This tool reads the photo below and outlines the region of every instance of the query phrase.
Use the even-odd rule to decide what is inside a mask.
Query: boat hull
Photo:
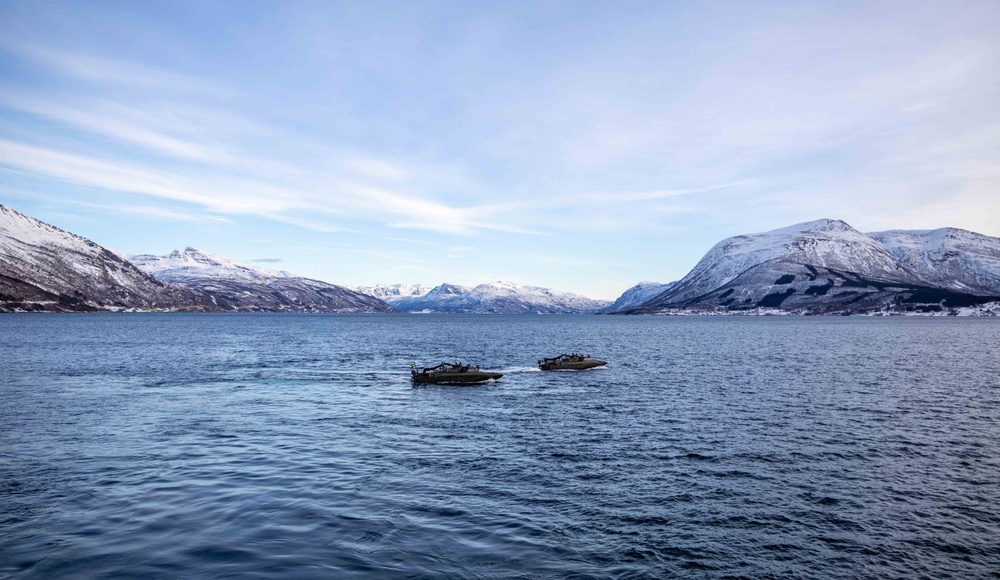
[[[412,377],[413,383],[426,384],[462,385],[479,384],[492,380],[499,380],[503,375],[499,373],[494,373],[475,371],[458,373],[414,373]]]
[[[559,370],[584,370],[607,365],[606,361],[590,360],[586,360],[584,361],[557,362],[541,364],[540,369],[544,371]]]

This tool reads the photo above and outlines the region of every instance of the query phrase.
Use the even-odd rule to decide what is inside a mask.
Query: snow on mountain
[[[854,272],[861,276],[876,279],[916,281],[913,275],[902,268],[881,244],[840,220],[823,219],[799,224],[763,233],[736,236],[726,239],[714,246],[684,278],[678,282],[668,295],[671,301],[689,300],[728,284],[751,269],[767,263],[779,261]]]
[[[294,276],[288,272],[263,269],[193,248],[188,247],[182,252],[176,250],[165,256],[142,254],[129,256],[129,260],[142,270],[161,279],[207,295],[223,310],[234,311],[303,312],[395,312],[394,308],[377,298],[339,286],[316,280]]]
[[[939,307],[971,306],[981,302],[980,298],[952,285],[942,286],[941,281],[949,278],[950,274],[941,273],[931,276],[898,259],[881,241],[855,230],[843,221],[826,219],[795,225],[764,233],[731,237],[714,246],[690,272],[673,287],[635,309],[644,312],[681,309],[710,310],[746,310],[758,308],[777,308],[808,313],[849,312],[915,308],[921,304]],[[983,281],[989,268],[988,260],[981,260],[972,267]],[[900,236],[885,236],[896,240]],[[904,247],[901,242],[892,247]]]
[[[879,241],[898,262],[918,276],[926,284],[973,294],[1000,295],[1000,239],[956,228],[943,228],[934,230],[894,230],[867,234]]]
[[[395,306],[401,310],[412,312],[425,312],[480,314],[565,313],[590,313],[595,312],[608,305],[607,301],[594,300],[571,293],[560,292],[545,288],[530,286],[521,286],[507,282],[496,282],[469,288],[457,285],[445,284],[436,287],[423,296],[403,299],[396,302]]]
[[[654,282],[640,282],[640,283],[628,289],[612,304],[601,310],[604,313],[610,313],[619,312],[640,306],[666,291],[674,286],[677,282],[671,282],[666,284]]]
[[[158,256],[146,254],[128,255],[128,260],[144,271],[166,281],[175,282],[182,282],[186,280],[205,280],[209,279],[264,283],[279,278],[293,277],[289,272],[277,271],[256,267],[221,256],[201,251],[187,246],[183,252],[176,250],[165,256]]]
[[[420,296],[405,297],[394,301],[394,307],[405,312],[424,311],[431,311],[438,312],[447,311],[453,305],[458,304],[458,298],[468,293],[471,289],[467,287],[445,283],[433,288],[425,294]]]
[[[131,310],[214,309],[213,305],[203,297],[144,273],[115,253],[90,241],[0,205],[0,310]]]
[[[364,294],[378,298],[390,304],[394,304],[398,301],[407,298],[422,297],[432,290],[432,288],[417,284],[394,284],[390,285],[380,284],[375,286],[357,286],[347,285],[346,288]]]

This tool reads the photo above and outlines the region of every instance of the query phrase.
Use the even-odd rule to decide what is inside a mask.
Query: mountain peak
[[[426,295],[432,288],[424,286],[420,284],[398,284],[377,284],[374,286],[352,285],[345,286],[350,290],[381,299],[391,303],[390,301],[402,299],[408,297],[417,297]]]
[[[468,293],[469,288],[458,285],[446,283],[442,283],[431,290],[427,295],[439,296],[444,295],[459,295]]]
[[[250,280],[261,281],[293,277],[289,272],[265,269],[199,250],[188,245],[183,252],[175,250],[164,256],[159,256],[146,254],[129,256],[128,259],[144,271],[167,281],[181,282],[193,278],[203,279],[208,278],[224,280]]]
[[[498,281],[490,283],[482,284],[483,287],[501,288],[505,289],[516,290],[520,288],[520,286],[514,283],[505,281]]]
[[[857,230],[844,221],[839,219],[824,218],[800,223],[770,231],[765,233],[770,234],[785,233],[808,232],[856,232]]]
[[[673,302],[691,300],[729,284],[738,278],[746,279],[752,271],[760,271],[762,276],[770,276],[769,269],[782,269],[775,264],[807,264],[811,266],[852,272],[871,280],[916,281],[878,241],[855,229],[841,219],[819,219],[765,232],[731,237],[716,244],[688,274],[664,298]]]

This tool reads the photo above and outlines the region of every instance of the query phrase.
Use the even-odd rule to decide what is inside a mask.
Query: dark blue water
[[[527,316],[118,315],[5,315],[0,318],[0,577],[278,577],[633,578],[673,576],[982,577],[1000,573],[1000,320],[811,318],[700,318]],[[505,378],[484,387],[411,387],[408,366],[457,359],[503,370]],[[548,373],[531,370],[536,357],[581,350],[610,361],[606,370]]]

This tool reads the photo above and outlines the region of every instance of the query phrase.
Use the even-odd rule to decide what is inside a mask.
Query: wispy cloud
[[[524,200],[453,205],[419,195],[409,184],[415,173],[397,163],[369,156],[346,153],[330,167],[320,169],[267,159],[220,142],[191,123],[165,123],[165,117],[114,103],[66,103],[5,91],[0,93],[0,104],[180,160],[198,163],[202,168],[169,173],[134,160],[127,162],[33,144],[0,139],[0,163],[72,183],[152,196],[199,205],[209,211],[232,215],[253,214],[313,231],[333,233],[351,229],[314,215],[341,215],[383,223],[386,227],[461,236],[477,236],[489,231],[518,235],[549,235],[551,224],[534,212],[541,210],[643,202],[707,191],[733,184],[698,189],[656,190],[633,192],[577,192]],[[154,90],[164,83],[194,89],[214,86],[194,78],[179,79],[165,71],[131,65],[126,62],[77,54],[67,55],[55,49],[33,45],[7,43],[6,48],[69,76],[131,83]],[[327,146],[305,142],[305,148],[328,155]],[[606,216],[599,220],[606,225],[614,221]],[[544,228],[527,225],[533,222],[546,224]],[[246,176],[240,179],[231,175],[238,171]],[[593,221],[592,226],[608,229]]]
[[[79,103],[73,106],[67,106],[40,99],[0,92],[0,106],[19,110],[57,121],[98,134],[107,136],[174,157],[207,163],[218,162],[233,163],[237,158],[223,151],[186,139],[176,137],[124,120],[120,113],[113,115],[84,111]]]
[[[192,223],[232,223],[231,219],[225,217],[187,211],[182,211],[167,209],[162,207],[150,206],[117,205],[113,206],[109,205],[88,204],[94,207],[121,214],[130,215],[137,215],[168,220]]]
[[[95,82],[120,84],[152,89],[228,95],[233,93],[218,84],[198,77],[181,74],[172,71],[143,64],[138,64],[124,60],[89,55],[84,53],[31,43],[8,40],[0,41],[0,49],[34,61],[50,69],[78,79]]]
[[[216,224],[233,223],[228,217],[201,212],[188,211],[158,206],[148,206],[118,203],[114,204],[100,203],[94,203],[80,200],[34,193],[29,197],[35,200],[44,201],[50,206],[69,206],[99,210],[105,212],[123,215],[141,216],[161,220],[184,222],[195,224]],[[9,190],[2,190],[7,195],[17,195],[17,192]],[[23,199],[28,196],[18,195]]]
[[[250,213],[265,214],[303,206],[300,195],[291,191],[259,183],[209,179],[194,181],[143,167],[89,157],[7,140],[0,139],[0,163],[72,183],[153,196],[200,205],[219,213],[240,214]]]

